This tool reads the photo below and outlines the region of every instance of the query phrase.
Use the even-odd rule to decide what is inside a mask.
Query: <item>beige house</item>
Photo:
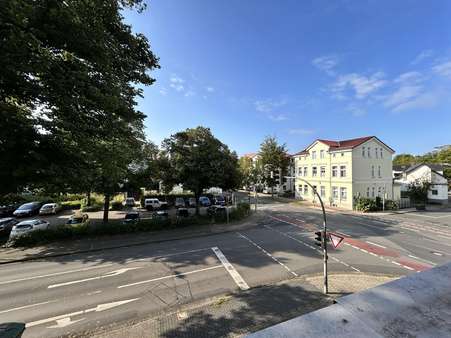
[[[394,150],[374,136],[340,141],[323,140],[319,139],[315,141],[302,151],[294,155],[295,177],[295,198],[318,202],[310,186],[305,181],[309,183],[317,190],[325,204],[348,209],[353,209],[354,197],[363,197],[374,198],[378,196],[393,199],[392,168],[392,157]]]

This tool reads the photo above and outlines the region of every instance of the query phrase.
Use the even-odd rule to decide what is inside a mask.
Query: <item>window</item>
[[[344,165],[340,166],[340,177],[346,177],[346,167],[347,166]]]
[[[343,151],[341,154],[342,158],[344,155]]]
[[[321,197],[325,197],[325,186],[320,186],[320,195]]]
[[[381,187],[378,187],[378,196],[381,196]]]
[[[316,151],[312,151],[312,153],[311,156],[312,154],[312,159],[316,159]]]
[[[304,175],[302,176],[307,176],[308,172],[308,168],[306,167],[304,167],[303,170]]]
[[[438,195],[438,190],[437,189],[433,189],[432,191],[431,189],[431,194],[434,195]]]
[[[334,199],[338,199],[338,187],[332,187],[332,196]]]
[[[370,196],[370,189],[371,188],[367,187],[367,190],[366,195],[368,199]]]
[[[384,149],[380,148],[380,158],[383,158],[383,150]]]
[[[323,159],[324,159],[324,150],[320,150],[320,158]]]
[[[373,164],[371,167],[371,175],[373,179],[375,176],[375,169]]]
[[[317,187],[315,184],[313,187],[312,193],[313,197],[315,194],[316,189],[317,191]]]
[[[304,195],[307,195],[308,193],[308,185],[304,185]]]
[[[336,157],[336,155],[337,154],[333,153],[333,157]]]
[[[375,187],[372,187],[372,196],[374,199],[375,195]]]
[[[340,190],[340,199],[342,200],[346,200],[347,198],[347,188],[343,187],[341,187]]]
[[[325,177],[325,170],[326,172],[325,166],[321,166],[320,169],[320,175],[321,177]]]
[[[337,166],[332,166],[332,177],[337,177],[337,173],[338,175],[337,170]]]
[[[317,176],[317,167],[315,166],[313,167],[312,168],[312,176],[315,177]]]
[[[369,146],[367,149],[367,155],[369,159],[371,157],[370,148]]]
[[[378,169],[378,177],[381,178],[381,167],[379,164]]]
[[[375,158],[378,158],[378,148],[373,149],[376,150],[374,152],[375,154]]]
[[[365,157],[365,153],[366,147],[362,147],[362,157]]]
[[[302,176],[302,169],[300,166],[298,169],[298,175],[301,176]]]

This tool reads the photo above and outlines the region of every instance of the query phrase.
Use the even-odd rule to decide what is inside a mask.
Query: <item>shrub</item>
[[[111,210],[116,211],[122,210],[123,208],[124,207],[122,202],[116,200],[111,203]]]
[[[70,200],[61,203],[63,209],[66,210],[77,210],[81,208],[82,202],[83,201],[77,200]]]
[[[365,212],[381,210],[377,208],[379,207],[378,206],[376,200],[373,199],[360,197],[356,199],[356,207],[355,205],[356,210]]]
[[[385,210],[398,210],[399,208],[398,203],[396,201],[390,200],[385,200]]]
[[[93,203],[89,206],[83,206],[82,209],[83,212],[94,212],[101,211],[103,208],[103,204]]]

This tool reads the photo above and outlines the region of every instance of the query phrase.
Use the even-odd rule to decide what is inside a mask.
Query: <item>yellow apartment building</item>
[[[319,193],[323,201],[327,205],[348,209],[353,209],[354,197],[382,198],[393,199],[392,166],[392,157],[395,151],[375,136],[369,136],[349,140],[337,141],[317,139],[306,148],[293,156],[295,169],[295,198],[311,201],[315,203],[319,201],[310,187],[305,182],[310,183]]]

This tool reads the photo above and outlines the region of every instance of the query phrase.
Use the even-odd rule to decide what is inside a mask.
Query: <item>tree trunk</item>
[[[86,204],[87,206],[91,206],[91,191],[88,191],[86,194]]]
[[[110,195],[109,193],[105,193],[104,196],[104,205],[103,222],[104,224],[108,223],[109,203],[110,205]]]
[[[195,212],[198,217],[200,213],[199,204],[199,200],[200,194],[197,192],[195,192],[196,205],[196,210]]]

